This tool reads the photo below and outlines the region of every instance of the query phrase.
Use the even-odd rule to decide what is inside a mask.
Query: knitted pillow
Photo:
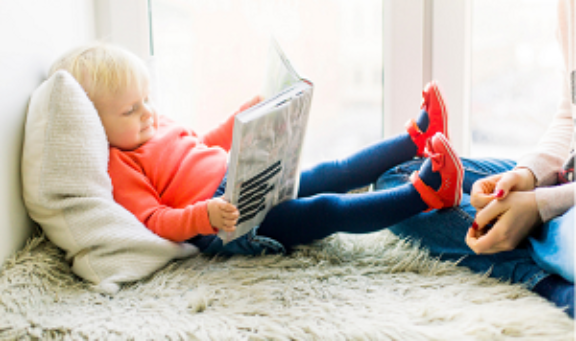
[[[111,181],[107,172],[109,152],[105,132],[95,108],[78,82],[66,71],[58,71],[41,85],[32,95],[26,121],[24,146],[22,162],[22,173],[25,204],[32,219],[39,223],[49,239],[65,251],[74,273],[94,284],[97,290],[108,293],[118,292],[120,283],[138,280],[149,275],[173,259],[188,256],[198,252],[197,248],[187,244],[178,244],[162,239],[151,232],[128,211],[113,200]]]

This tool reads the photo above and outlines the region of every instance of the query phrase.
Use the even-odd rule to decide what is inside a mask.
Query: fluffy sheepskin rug
[[[146,280],[127,285],[113,297],[91,291],[88,285],[72,274],[60,251],[43,236],[32,237],[25,249],[8,259],[0,271],[0,339],[131,340],[372,340],[574,340],[574,322],[560,310],[527,290],[472,273],[463,267],[431,258],[425,251],[401,241],[387,231],[373,234],[354,236],[340,234],[286,256],[212,258],[202,255],[172,263]]]

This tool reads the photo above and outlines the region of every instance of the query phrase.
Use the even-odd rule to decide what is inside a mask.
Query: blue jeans
[[[246,234],[224,245],[222,240],[215,236],[202,236],[203,241],[209,240],[206,245],[193,243],[200,248],[202,253],[210,255],[230,256],[237,255],[254,256],[268,254],[282,254],[286,253],[284,246],[277,241],[268,237],[257,235],[258,226]]]
[[[476,211],[470,203],[470,190],[473,183],[480,178],[510,170],[514,167],[515,163],[509,160],[487,159],[472,159],[462,158],[463,165],[465,170],[464,187],[464,195],[460,206],[447,209],[433,211],[417,215],[390,227],[391,231],[400,237],[418,241],[429,250],[432,256],[438,257],[442,260],[454,261],[478,273],[488,273],[492,277],[505,281],[522,284],[531,290],[535,285],[549,274],[538,265],[531,256],[531,252],[528,241],[522,244],[514,250],[491,255],[477,255],[465,244],[465,237],[469,228],[473,223]],[[409,182],[409,176],[414,170],[418,170],[423,160],[419,159],[405,163],[390,170],[382,175],[378,180],[375,187],[379,190],[392,188]]]
[[[575,209],[573,206],[569,211],[545,224],[539,229],[529,238],[531,255],[541,267],[551,273],[558,274],[568,281],[574,283],[574,219]]]
[[[284,246],[274,239],[257,235],[258,226],[248,233],[224,245],[222,240],[215,235],[199,235],[188,240],[187,242],[193,244],[199,248],[202,253],[210,255],[232,256],[235,255],[258,255],[269,254],[286,253]],[[223,195],[225,191],[227,179],[226,174],[212,197],[219,197]]]

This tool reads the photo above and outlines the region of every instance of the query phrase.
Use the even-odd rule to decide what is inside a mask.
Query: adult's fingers
[[[479,211],[478,209],[475,219],[474,223],[474,227],[481,232],[488,228],[492,226],[491,224],[498,219],[501,215],[507,211],[509,206],[507,202],[492,201]]]
[[[478,210],[483,208],[487,205],[494,199],[493,195],[489,194],[485,194],[483,191],[475,190],[473,185],[473,190],[471,191],[470,198],[470,202],[472,206]]]
[[[501,200],[507,197],[507,196],[513,188],[517,187],[520,180],[519,176],[513,172],[506,172],[502,177],[496,184],[494,191],[495,199]]]
[[[498,200],[501,200],[507,197],[510,192],[515,191],[526,191],[533,190],[536,182],[536,179],[532,171],[526,168],[520,168],[505,173],[501,180],[496,184],[495,195]]]
[[[505,240],[505,236],[502,232],[502,218],[506,217],[501,215],[505,212],[505,206],[499,202],[493,201],[477,214],[473,225],[469,230],[466,237],[466,243],[476,254],[490,254],[503,251],[502,244]]]
[[[477,244],[478,240],[482,235],[482,233],[476,229],[471,227],[468,231],[466,236],[465,239],[466,244],[476,253],[479,254],[480,252],[481,251],[477,249]]]
[[[471,194],[470,192],[472,206],[477,209],[481,209],[494,199],[493,193],[497,183],[501,177],[501,173],[496,175],[492,176],[481,179],[475,182],[472,187]]]
[[[468,232],[466,238],[466,242],[469,247],[477,254],[491,254],[499,252],[504,251],[502,244],[503,241],[502,237],[497,229],[493,229],[489,230],[486,234],[478,234],[478,232],[471,228]]]
[[[483,233],[479,231],[469,231],[466,238],[466,242],[475,253],[479,254],[491,254],[515,249],[521,241],[526,235],[513,228],[517,222],[516,216],[509,211],[499,218],[491,229],[488,230]]]

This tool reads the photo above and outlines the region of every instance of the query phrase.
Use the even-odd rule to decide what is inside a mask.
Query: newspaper
[[[218,236],[227,243],[247,233],[262,222],[267,212],[274,206],[284,201],[297,197],[300,171],[300,159],[312,98],[313,86],[311,82],[300,77],[295,71],[275,40],[271,44],[268,60],[266,80],[263,91],[263,102],[237,115],[235,119],[226,190],[224,196],[227,201],[235,205],[240,213],[236,229],[233,233],[220,232]]]

